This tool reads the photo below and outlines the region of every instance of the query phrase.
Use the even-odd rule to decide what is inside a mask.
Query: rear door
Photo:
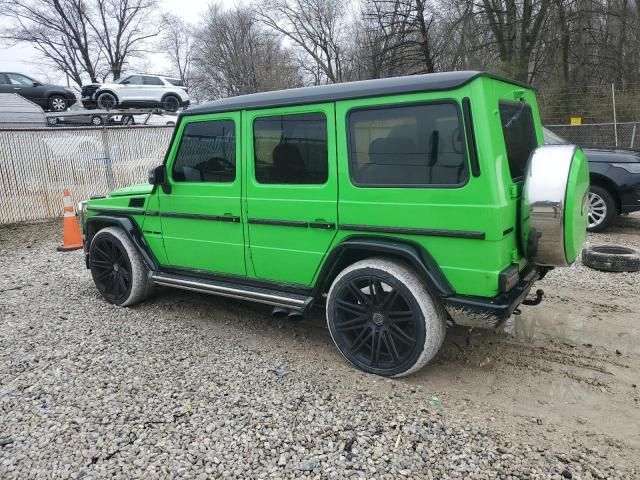
[[[169,267],[233,275],[245,275],[244,240],[241,218],[241,171],[238,166],[241,152],[239,134],[240,113],[224,113],[185,118],[180,124],[178,131],[167,162],[167,173],[171,191],[166,192],[158,188],[158,195],[163,241]]]
[[[248,112],[246,120],[247,150],[246,202],[249,245],[248,255],[256,277],[260,279],[303,285],[309,285],[336,233],[337,217],[337,194],[334,104],[322,104],[312,106],[280,108]]]

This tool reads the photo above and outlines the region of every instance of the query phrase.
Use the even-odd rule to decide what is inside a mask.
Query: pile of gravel
[[[280,328],[286,324],[269,318],[265,308],[183,292],[165,290],[146,303],[127,310],[107,304],[98,295],[82,262],[82,253],[56,253],[59,223],[0,228],[0,256],[3,260],[3,274],[0,278],[0,479],[135,478],[393,478],[545,479],[634,478],[634,472],[619,468],[603,454],[582,446],[579,438],[568,438],[565,452],[549,450],[543,436],[491,427],[488,413],[469,403],[468,410],[449,407],[446,392],[429,392],[429,386],[378,378],[358,371],[342,362],[338,353],[329,358],[315,354],[319,348],[298,329],[293,333]]]

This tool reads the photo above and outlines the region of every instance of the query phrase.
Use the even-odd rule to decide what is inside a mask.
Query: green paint
[[[192,122],[231,120],[235,126],[237,168],[235,180],[229,183],[195,182],[176,182],[169,174],[170,194],[143,184],[114,191],[108,198],[89,201],[89,206],[128,208],[130,196],[146,196],[145,209],[161,213],[155,216],[134,216],[160,264],[303,285],[313,285],[331,251],[344,239],[355,234],[406,240],[420,244],[432,255],[458,294],[491,297],[498,293],[498,273],[514,262],[522,269],[528,266],[519,246],[518,212],[522,187],[510,177],[498,107],[499,100],[522,99],[532,107],[538,143],[542,145],[542,131],[534,91],[487,77],[478,77],[464,86],[450,91],[384,96],[291,107],[188,116],[180,120],[176,136],[167,156],[167,172],[171,172],[185,127]],[[355,186],[349,176],[347,122],[349,112],[358,108],[450,100],[460,108],[464,97],[470,98],[481,175],[477,178],[469,174],[466,184],[451,187],[365,188]],[[295,113],[323,113],[327,120],[328,181],[320,185],[285,185],[261,184],[255,179],[254,162],[253,122],[256,118]],[[588,183],[585,157],[580,153],[571,174],[567,205],[567,256],[575,260],[584,239],[586,212],[580,211],[582,198]],[[292,226],[279,226],[249,223],[250,218],[303,222],[324,222],[339,225],[350,224],[386,227],[484,232],[485,240],[405,234],[390,234],[355,232],[337,228],[326,230]],[[239,222],[224,222],[198,218],[176,218],[176,214],[239,217]]]

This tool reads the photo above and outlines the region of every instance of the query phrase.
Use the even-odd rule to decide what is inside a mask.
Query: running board
[[[313,297],[283,292],[281,291],[236,284],[228,282],[209,280],[187,277],[164,273],[155,273],[150,277],[156,285],[173,287],[198,292],[251,301],[261,303],[282,307],[301,312],[305,311],[313,300]]]

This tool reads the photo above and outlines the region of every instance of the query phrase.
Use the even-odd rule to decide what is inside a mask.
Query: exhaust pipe
[[[288,320],[293,321],[301,321],[304,317],[302,313],[298,311],[296,311],[290,310],[288,316],[287,315]]]
[[[283,318],[289,314],[290,310],[286,308],[277,306],[273,308],[272,315],[273,316],[279,318]]]

